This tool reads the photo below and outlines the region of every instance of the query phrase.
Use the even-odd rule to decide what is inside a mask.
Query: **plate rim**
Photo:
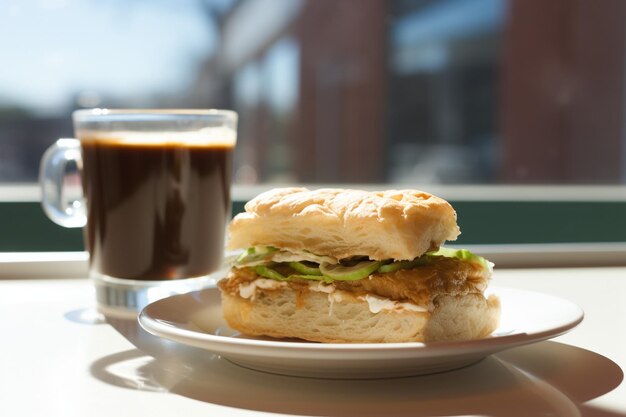
[[[189,297],[198,292],[219,291],[217,286],[165,298],[154,302],[145,307],[137,317],[142,328],[153,335],[221,354],[233,352],[228,347],[239,349],[255,349],[253,353],[258,356],[268,356],[262,353],[278,349],[291,352],[314,352],[318,354],[331,353],[358,353],[362,355],[368,352],[377,355],[383,353],[411,353],[420,357],[453,355],[458,353],[469,354],[476,352],[495,352],[560,336],[578,326],[584,320],[584,311],[579,305],[567,299],[537,291],[497,286],[489,286],[489,293],[496,293],[500,296],[504,293],[512,293],[550,298],[566,304],[577,314],[562,325],[531,333],[526,332],[492,336],[474,340],[437,342],[361,343],[323,343],[277,340],[249,339],[218,335],[179,327],[172,324],[166,324],[151,316],[150,312],[161,304],[171,302],[172,297]]]

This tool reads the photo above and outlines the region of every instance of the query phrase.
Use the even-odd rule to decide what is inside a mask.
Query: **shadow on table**
[[[544,342],[512,349],[487,358],[479,363],[459,370],[425,376],[375,380],[337,380],[300,378],[269,374],[243,368],[209,352],[158,338],[147,333],[135,321],[111,319],[110,323],[139,349],[122,352],[102,358],[91,365],[91,372],[96,378],[114,385],[134,389],[169,392],[204,402],[257,411],[301,415],[346,416],[452,415],[529,416],[537,415],[572,416],[617,416],[624,415],[584,404],[615,389],[623,381],[623,373],[620,367],[608,358],[587,350],[555,342]],[[124,374],[115,375],[113,365],[123,365]]]

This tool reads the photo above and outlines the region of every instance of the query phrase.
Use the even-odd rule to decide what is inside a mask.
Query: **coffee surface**
[[[167,280],[207,275],[220,267],[223,250],[225,227],[230,214],[230,183],[233,147],[227,144],[204,144],[166,143],[142,144],[81,138],[83,159],[82,176],[88,215],[85,239],[93,269],[98,273],[113,277],[141,280]]]

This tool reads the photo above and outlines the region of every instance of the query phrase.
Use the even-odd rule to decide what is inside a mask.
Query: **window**
[[[622,184],[626,178],[626,148],[624,138],[624,34],[626,6],[615,0],[599,5],[592,2],[496,0],[381,0],[320,2],[299,0],[217,0],[170,2],[111,2],[56,0],[5,2],[0,24],[1,52],[4,62],[0,84],[0,182],[33,182],[42,151],[57,137],[71,135],[70,111],[83,107],[228,107],[239,111],[242,123],[236,178],[241,183],[300,181],[304,182],[407,183],[587,183]]]

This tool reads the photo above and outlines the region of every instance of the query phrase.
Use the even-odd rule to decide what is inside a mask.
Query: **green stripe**
[[[83,249],[82,229],[69,229],[56,225],[46,217],[39,203],[35,202],[1,202],[0,207],[0,252],[27,252],[60,251],[78,251]]]
[[[457,212],[462,233],[454,245],[483,244],[499,244],[595,242],[626,242],[626,202],[618,201],[568,202],[516,201],[451,201]],[[77,251],[83,249],[82,233],[81,229],[66,229],[55,224],[48,220],[38,202],[1,202],[0,207],[0,252],[39,251]],[[233,202],[233,214],[243,211],[244,201]]]
[[[464,202],[452,202],[458,214],[458,221],[462,234],[455,244],[487,244],[510,243],[518,244],[531,243],[613,242],[626,242],[626,202],[581,202],[577,201],[565,202],[516,202],[512,201],[500,202]]]

